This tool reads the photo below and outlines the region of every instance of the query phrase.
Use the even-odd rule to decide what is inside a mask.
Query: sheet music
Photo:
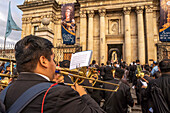
[[[89,66],[91,60],[92,52],[93,51],[81,51],[83,52],[78,52],[74,54],[72,54],[70,65],[70,70],[75,69],[80,67]]]

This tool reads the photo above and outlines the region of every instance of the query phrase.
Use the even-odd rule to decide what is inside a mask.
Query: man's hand
[[[73,87],[72,85],[71,88],[72,88],[79,93],[80,96],[82,96],[86,94],[87,94],[87,93],[84,88],[76,83]]]

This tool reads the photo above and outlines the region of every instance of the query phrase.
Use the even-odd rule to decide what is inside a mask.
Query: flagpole
[[[9,5],[8,16],[7,21],[6,30],[4,42],[4,51],[3,58],[5,55],[5,49],[6,43],[6,39],[10,34],[12,31],[13,30],[23,31],[21,30],[23,29],[20,29],[14,21],[11,14],[11,10],[10,5],[11,7],[11,1],[9,1]]]
[[[6,38],[5,36],[4,45],[4,51],[3,49],[4,53],[3,51],[3,57],[5,57],[5,50],[6,42]]]

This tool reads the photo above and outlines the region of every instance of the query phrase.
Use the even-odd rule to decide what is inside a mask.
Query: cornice
[[[33,10],[38,9],[40,9],[52,7],[56,10],[61,10],[61,6],[54,1],[42,1],[40,2],[30,3],[28,4],[24,3],[23,5],[19,5],[17,6],[20,10],[25,11]]]

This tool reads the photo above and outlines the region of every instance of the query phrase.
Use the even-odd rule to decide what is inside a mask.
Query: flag
[[[74,8],[74,3],[69,3],[67,4],[62,4],[61,8],[62,14],[61,12],[62,16],[62,20],[61,24],[62,22],[61,29],[62,27],[62,32],[63,44],[70,45],[74,45],[75,43],[75,22],[74,17],[75,13]]]
[[[12,30],[16,30],[21,31],[23,30],[19,28],[14,21],[11,14],[11,10],[10,6],[11,4],[11,0],[9,3],[9,9],[8,13],[7,24],[6,29],[5,38],[9,36]]]

